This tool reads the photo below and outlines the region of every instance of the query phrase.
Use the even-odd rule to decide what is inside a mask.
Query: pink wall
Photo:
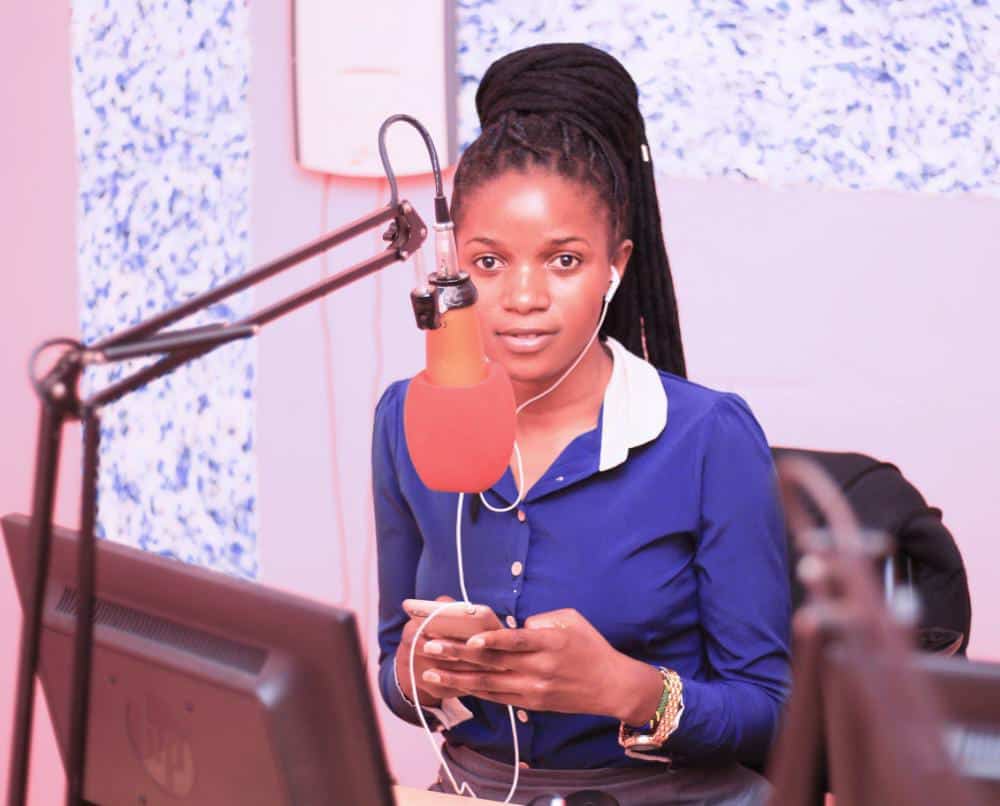
[[[980,199],[774,189],[741,183],[662,180],[661,195],[693,378],[747,396],[775,443],[862,450],[896,461],[945,514],[970,567],[975,621],[972,656],[1000,659],[1000,591],[993,529],[1000,517],[992,459],[1000,449],[995,413],[1000,405],[1000,382],[990,369],[1000,334],[992,303],[1000,294],[1000,242],[996,237],[1000,203]],[[375,396],[387,382],[418,368],[422,349],[407,306],[413,268],[398,266],[266,330],[260,341],[257,425],[260,476],[261,556],[264,581],[359,610],[369,645],[374,643],[374,587],[368,495],[370,421]],[[0,82],[0,99],[17,124],[0,129],[0,157],[6,192],[0,196],[0,220],[9,263],[0,276],[0,377],[6,378],[0,434],[7,459],[0,467],[0,511],[26,510],[31,498],[27,466],[34,452],[35,402],[23,376],[28,349],[45,336],[78,332],[74,241],[75,165],[70,102],[69,7],[59,3],[18,4],[0,35],[0,75],[20,77]],[[373,182],[325,181],[293,165],[288,4],[272,3],[252,7],[253,231],[255,262],[277,255],[322,231],[385,202],[385,188]],[[431,754],[419,732],[383,712],[382,724],[395,770],[406,783],[425,784],[432,774]],[[8,730],[15,675],[13,661],[20,615],[6,563],[0,562],[1,640],[11,661],[0,670],[0,730]],[[56,803],[61,775],[44,705],[39,708],[32,803]],[[58,520],[74,524],[78,433],[68,433]],[[260,305],[316,277],[324,268],[318,260],[257,294]],[[378,245],[375,234],[331,254],[331,271],[372,252]],[[429,184],[404,182],[403,193],[429,216]],[[380,338],[386,347],[382,366],[374,345]]]
[[[0,441],[5,455],[0,467],[0,513],[29,510],[31,498],[31,465],[35,452],[36,402],[25,375],[26,358],[33,345],[53,335],[78,335],[75,228],[76,163],[71,110],[70,14],[69,3],[13,3],[6,8],[0,37],[0,109],[7,110],[8,123],[0,128],[0,174],[3,178],[3,191],[0,195],[0,237],[6,260],[0,275],[0,376],[3,393]],[[0,732],[5,750],[0,756],[0,785],[6,793],[9,733],[16,680],[16,653],[21,614],[4,550],[0,566],[0,644],[5,662],[0,665]],[[62,799],[62,771],[43,698],[38,691],[30,802],[49,805]],[[79,476],[79,429],[69,428],[65,435],[57,521],[71,525],[77,523],[76,498]]]
[[[743,183],[668,180],[661,189],[668,246],[675,266],[690,371],[701,382],[743,393],[759,416],[773,444],[866,452],[897,464],[933,505],[943,509],[945,522],[955,535],[969,570],[973,609],[972,657],[1000,660],[1000,579],[996,531],[1000,516],[995,459],[1000,449],[995,413],[1000,407],[1000,379],[992,369],[1000,337],[994,302],[1000,294],[1000,201],[897,193],[826,192],[807,188],[776,190]]]
[[[678,288],[692,378],[708,384],[738,391],[748,398],[774,443],[868,452],[893,461],[943,510],[970,567],[975,621],[971,655],[1000,660],[1000,589],[993,568],[999,560],[993,530],[1000,517],[992,459],[1000,450],[994,412],[1000,407],[1000,381],[988,368],[999,341],[993,302],[1000,294],[1000,241],[996,237],[1000,203],[980,199],[876,193],[841,193],[802,188],[780,190],[740,182],[661,179],[661,202]],[[327,302],[328,332],[316,307],[275,326],[260,341],[257,424],[260,477],[261,558],[263,580],[359,610],[368,643],[374,643],[374,589],[368,492],[370,423],[377,390],[419,368],[423,350],[406,303],[413,276],[411,267],[397,266]],[[373,182],[331,180],[324,200],[324,179],[294,166],[288,13],[282,4],[257,4],[252,13],[254,174],[253,195],[254,261],[265,260],[321,232],[324,220],[335,226],[382,203],[385,191]],[[382,711],[382,725],[395,771],[406,784],[426,785],[435,767],[422,735]],[[332,255],[331,269],[371,253],[374,236]],[[430,185],[425,181],[404,185],[403,193],[429,217]],[[290,280],[258,297],[261,303],[296,285]],[[301,272],[301,283],[323,271],[317,260]],[[384,366],[377,366],[376,338],[385,345]],[[349,568],[350,590],[340,580]]]

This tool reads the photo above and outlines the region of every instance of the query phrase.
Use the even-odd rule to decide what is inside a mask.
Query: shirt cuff
[[[697,681],[682,675],[683,691],[683,717],[664,745],[664,750],[680,758],[702,757],[708,758],[719,750],[713,726],[721,715],[723,706],[717,695],[719,686],[710,681]]]
[[[473,713],[457,697],[443,698],[439,707],[422,706],[421,710],[432,715],[437,722],[436,730],[447,730],[474,717]],[[395,657],[392,661],[393,678],[397,691],[403,701],[416,711],[418,706],[410,700],[403,691],[400,685],[395,662]]]

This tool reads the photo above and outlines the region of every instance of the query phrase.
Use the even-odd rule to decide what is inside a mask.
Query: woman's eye
[[[554,263],[559,269],[573,269],[580,265],[582,261],[576,255],[565,253],[556,256]]]
[[[476,259],[473,264],[485,271],[495,271],[499,269],[501,265],[500,261],[497,257],[490,255],[485,255]]]

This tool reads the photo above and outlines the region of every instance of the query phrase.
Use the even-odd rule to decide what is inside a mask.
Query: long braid
[[[662,232],[652,161],[646,144],[645,125],[638,106],[638,90],[632,78],[619,62],[601,50],[582,44],[545,44],[513,52],[493,63],[484,75],[475,98],[483,133],[464,153],[455,175],[453,206],[458,218],[463,197],[484,181],[510,167],[522,168],[529,164],[542,165],[561,174],[591,184],[606,202],[616,234],[633,240],[633,252],[619,290],[609,310],[602,333],[620,340],[628,349],[660,368],[684,377],[686,370],[674,288]]]

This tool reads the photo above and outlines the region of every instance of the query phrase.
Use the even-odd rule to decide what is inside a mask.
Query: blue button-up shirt
[[[767,439],[744,401],[657,370],[609,339],[614,364],[596,428],[574,439],[526,494],[518,510],[497,515],[467,495],[462,519],[465,575],[471,601],[490,605],[503,621],[511,615],[519,626],[532,614],[574,607],[621,653],[656,666],[672,668],[683,678],[684,712],[662,752],[678,763],[728,759],[759,763],[771,744],[789,685],[789,599],[785,533]],[[407,617],[400,604],[407,597],[431,599],[444,594],[460,599],[455,539],[456,495],[432,492],[421,483],[408,454],[403,428],[403,404],[407,383],[399,382],[388,388],[375,413],[373,475],[380,592],[380,691],[392,711],[414,723],[416,712],[403,698],[394,676],[394,658]],[[517,724],[521,757],[533,767],[560,769],[630,766],[649,763],[626,756],[617,741],[618,722],[603,716],[532,712]],[[463,720],[450,720],[446,738],[498,760],[513,762],[511,729],[506,706],[463,696]],[[493,507],[509,506],[518,496],[510,469],[486,495]]]

